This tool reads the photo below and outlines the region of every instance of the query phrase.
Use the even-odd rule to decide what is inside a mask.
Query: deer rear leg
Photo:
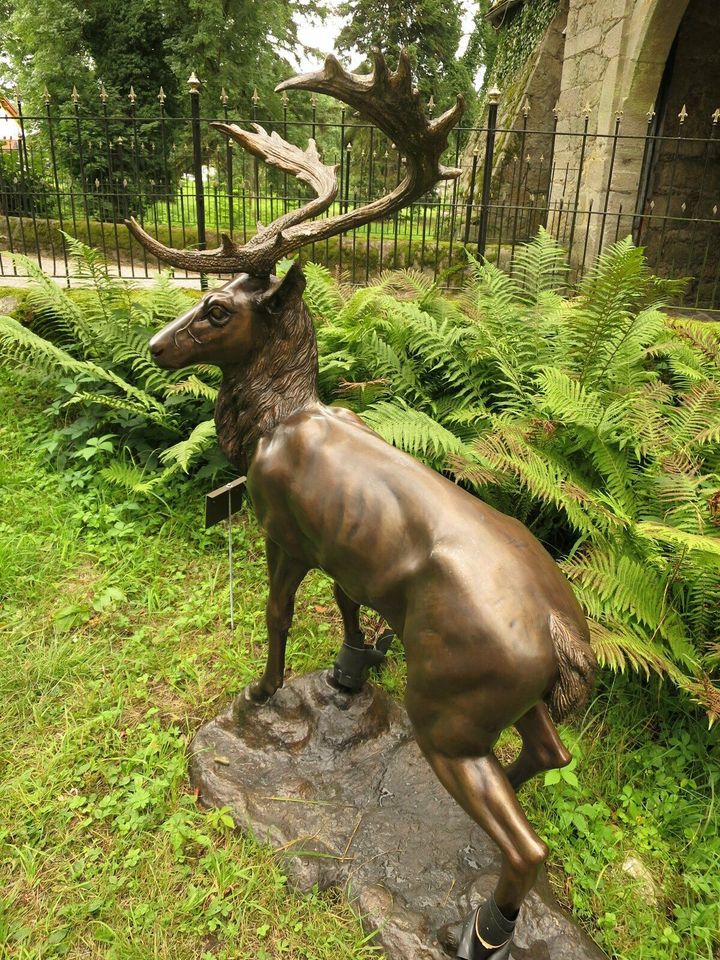
[[[383,648],[367,646],[360,626],[359,617],[360,605],[349,597],[338,583],[334,583],[334,595],[342,616],[344,632],[344,640],[343,645],[335,661],[330,677],[332,684],[352,692],[357,692],[364,686],[369,670],[382,662],[387,648],[387,644]]]
[[[287,555],[278,545],[268,539],[266,543],[266,552],[269,580],[269,593],[266,609],[266,619],[268,638],[268,652],[265,670],[262,677],[257,681],[252,682],[245,690],[246,698],[258,703],[262,703],[274,694],[283,684],[284,676],[286,643],[294,612],[294,600],[297,589],[308,571],[308,567]]]
[[[548,849],[529,824],[517,800],[514,790],[493,752],[474,758],[452,758],[427,750],[426,755],[437,776],[451,795],[484,830],[499,847],[502,855],[501,872],[493,897],[481,905],[465,926],[457,956],[473,960],[507,957],[515,920],[525,897],[535,882],[539,868],[547,857]]]
[[[338,583],[334,581],[333,588],[334,596],[342,617],[344,636],[344,643],[353,648],[360,649],[365,648],[365,641],[363,633],[360,627],[360,605],[349,597]]]
[[[571,755],[561,740],[550,716],[547,706],[541,701],[533,707],[516,722],[515,726],[522,739],[522,749],[516,760],[505,771],[508,779],[516,791],[525,783],[538,773],[565,766],[572,760]]]

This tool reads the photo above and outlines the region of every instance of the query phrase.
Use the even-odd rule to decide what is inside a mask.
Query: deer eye
[[[218,305],[214,305],[206,314],[207,319],[215,326],[222,326],[229,320],[230,315],[225,307]]]

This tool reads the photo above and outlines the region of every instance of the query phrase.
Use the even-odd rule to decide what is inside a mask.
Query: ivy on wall
[[[492,69],[485,83],[486,90],[495,84],[504,92],[516,75],[524,66],[540,41],[556,13],[560,0],[526,0],[519,12],[514,16],[507,26],[500,26],[498,44]]]

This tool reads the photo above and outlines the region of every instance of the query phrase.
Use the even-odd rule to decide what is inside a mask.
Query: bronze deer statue
[[[467,960],[508,958],[516,916],[549,851],[525,817],[515,793],[534,774],[567,764],[571,759],[553,724],[586,700],[597,669],[584,616],[568,585],[548,553],[520,522],[495,510],[455,484],[384,441],[349,410],[320,403],[317,390],[317,349],[312,320],[303,302],[304,276],[296,263],[281,280],[272,274],[276,262],[310,241],[319,241],[392,214],[460,171],[439,164],[450,132],[463,111],[462,99],[440,118],[428,122],[413,88],[406,53],[393,73],[377,52],[372,75],[350,75],[330,56],[321,72],[291,78],[277,87],[331,94],[380,128],[406,158],[406,176],[391,193],[362,207],[307,224],[307,219],[329,209],[337,193],[336,168],[322,164],[312,140],[305,152],[256,125],[254,134],[221,122],[211,125],[255,154],[312,187],[316,195],[304,208],[287,212],[240,247],[224,236],[221,247],[211,251],[182,251],[163,246],[132,220],[127,223],[135,237],[161,260],[187,270],[238,274],[152,338],[149,348],[157,364],[170,370],[197,363],[218,365],[224,374],[215,412],[219,442],[231,463],[247,473],[247,489],[266,540],[269,586],[267,607],[268,657],[263,676],[246,689],[246,698],[261,703],[283,685],[286,640],[292,619],[296,589],[312,567],[331,575],[348,649],[366,650],[358,619],[361,604],[376,610],[403,642],[407,663],[406,707],[420,747],[442,784],[502,850],[502,867],[494,894],[465,923],[456,955]],[[516,761],[504,769],[492,751],[500,732],[514,724],[523,742]]]

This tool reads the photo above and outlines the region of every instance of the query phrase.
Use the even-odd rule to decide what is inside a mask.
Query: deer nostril
[[[163,345],[152,340],[151,340],[149,345],[149,349],[151,354],[154,359],[161,355],[164,349]]]

